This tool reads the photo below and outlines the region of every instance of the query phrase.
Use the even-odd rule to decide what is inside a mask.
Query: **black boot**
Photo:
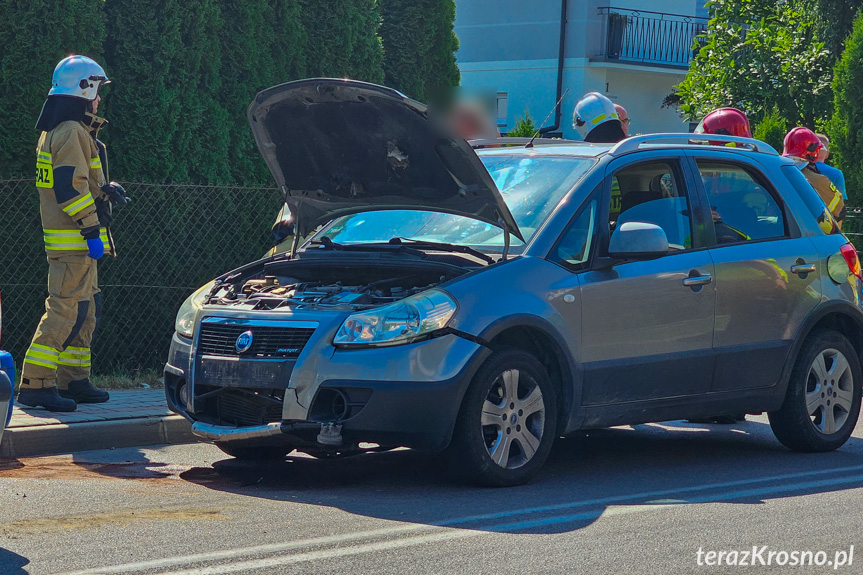
[[[101,403],[109,401],[109,395],[106,391],[93,387],[88,379],[71,381],[67,390],[60,390],[59,393],[62,397],[73,400],[78,403]]]
[[[21,389],[17,400],[19,404],[30,407],[44,407],[46,410],[54,412],[71,412],[75,411],[77,406],[74,400],[65,398],[60,396],[56,387],[50,387],[52,388],[30,389],[25,388]]]

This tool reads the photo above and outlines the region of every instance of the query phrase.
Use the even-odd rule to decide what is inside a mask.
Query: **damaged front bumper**
[[[273,420],[250,424],[228,425],[214,418],[214,411],[203,410],[204,401],[196,401],[195,381],[186,381],[195,360],[192,342],[175,335],[165,373],[165,389],[169,407],[192,421],[192,433],[206,440],[247,446],[281,444],[301,449],[309,446],[328,447],[319,437],[323,425],[339,423],[343,445],[350,445],[362,442],[436,450],[444,449],[449,443],[462,398],[475,372],[490,351],[474,341],[452,334],[402,346],[348,350],[334,349],[325,335],[310,341],[278,392],[282,403]],[[235,380],[225,387],[225,396],[248,393],[257,387],[254,381],[248,381],[248,389],[237,388]],[[207,383],[208,393],[213,394],[212,380]]]
[[[203,439],[217,442],[226,441],[233,441],[254,440],[282,435],[281,422],[271,423],[262,426],[248,427],[238,427],[214,425],[196,421],[192,426],[191,430],[193,434]]]

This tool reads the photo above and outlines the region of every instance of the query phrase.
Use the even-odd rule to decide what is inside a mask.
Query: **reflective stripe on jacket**
[[[46,249],[50,255],[51,252],[88,251],[88,247],[86,241],[79,231],[72,230],[52,229],[43,230]],[[110,250],[110,245],[107,228],[100,228],[100,234],[106,253]]]

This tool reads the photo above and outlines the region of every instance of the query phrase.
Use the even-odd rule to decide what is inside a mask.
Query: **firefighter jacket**
[[[45,245],[49,259],[75,254],[86,255],[88,250],[84,233],[91,237],[98,230],[105,247],[105,254],[115,255],[114,245],[108,229],[100,225],[96,203],[109,201],[101,189],[106,180],[96,141],[96,134],[106,121],[88,113],[87,123],[79,121],[66,121],[59,124],[53,129],[41,134],[37,148],[36,173],[36,185],[40,198],[40,206]]]
[[[834,219],[840,224],[845,218],[845,204],[841,193],[833,184],[828,177],[820,173],[812,164],[809,164],[802,169],[802,172],[824,202]]]

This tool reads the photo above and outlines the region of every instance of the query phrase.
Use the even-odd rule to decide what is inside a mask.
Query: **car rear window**
[[[817,192],[802,173],[799,168],[793,165],[786,165],[782,167],[783,172],[803,200],[810,212],[816,220],[820,228],[827,234],[842,234],[841,230],[832,217],[829,210]]]
[[[818,218],[822,215],[825,209],[825,205],[818,194],[800,170],[795,165],[782,165],[782,171],[803,200],[813,217]]]

